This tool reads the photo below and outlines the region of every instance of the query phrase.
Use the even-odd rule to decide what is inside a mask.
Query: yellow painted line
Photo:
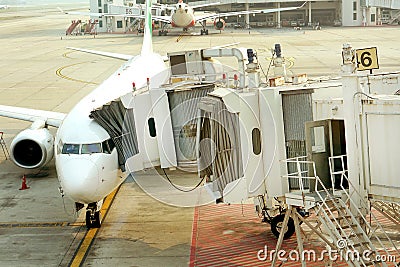
[[[63,70],[69,67],[70,67],[81,64],[87,63],[88,61],[84,62],[76,63],[73,64],[61,67],[60,68],[56,70],[56,75],[64,79],[65,79],[77,82],[88,84],[93,84],[98,85],[98,83],[85,81],[77,79],[72,78],[63,74],[62,73]]]
[[[13,222],[11,223],[0,223],[0,228],[32,228],[51,227],[64,227],[69,226],[71,225],[67,222],[29,222],[23,223]]]
[[[290,58],[285,58],[285,60],[289,62],[288,66],[285,68],[289,69],[293,67],[295,59],[292,57],[288,57]],[[265,58],[269,61],[273,60],[271,59],[273,58],[267,57]]]
[[[62,55],[62,56],[66,58],[72,59],[74,59],[70,57],[67,55],[71,53],[75,51],[70,51],[65,53]]]
[[[87,230],[87,232],[80,245],[79,246],[75,255],[71,262],[70,267],[80,267],[83,262],[97,234],[100,228],[92,228]],[[102,219],[103,222],[113,201],[120,187],[117,187],[111,194],[107,196],[104,202],[100,211],[101,214],[103,214]]]
[[[293,57],[289,57],[288,59],[289,63],[288,69],[289,67],[289,69],[293,67],[295,59]]]
[[[182,39],[185,34],[184,35],[183,33],[179,35],[176,41],[177,42],[178,42]]]

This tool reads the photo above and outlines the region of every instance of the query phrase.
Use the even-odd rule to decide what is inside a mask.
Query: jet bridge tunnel
[[[92,111],[90,116],[101,126],[106,130],[114,142],[118,152],[118,163],[122,171],[125,171],[125,164],[127,159],[135,155],[139,152],[138,146],[138,142],[135,124],[135,117],[134,110],[130,108],[125,108],[121,100],[122,99],[117,99],[106,105],[104,105],[100,108]]]
[[[214,89],[214,84],[210,83],[200,84],[186,84],[184,88],[178,86],[173,88],[165,88],[154,91],[153,95],[148,91],[142,94],[128,94],[92,111],[90,117],[106,130],[114,142],[118,152],[118,159],[121,170],[126,171],[125,165],[129,159],[135,159],[135,171],[152,166],[165,165],[169,167],[191,167],[196,166],[196,129],[197,105],[201,98]],[[156,116],[157,112],[162,113],[164,117]],[[162,149],[157,148],[158,144],[162,144]],[[162,158],[167,159],[162,163]]]

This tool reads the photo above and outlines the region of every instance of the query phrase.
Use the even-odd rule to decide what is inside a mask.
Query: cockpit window
[[[102,153],[111,154],[116,145],[114,143],[111,138],[101,143],[81,144],[65,144],[59,143],[60,149],[62,145],[62,149],[61,153],[64,154],[85,154]]]
[[[62,154],[79,154],[79,150],[80,146],[79,144],[64,144],[62,150]]]
[[[94,143],[92,144],[83,144],[82,146],[81,153],[84,154],[100,153],[102,152],[102,148],[101,143]]]

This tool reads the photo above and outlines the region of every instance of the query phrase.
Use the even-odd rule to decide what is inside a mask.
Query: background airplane
[[[17,165],[26,169],[41,168],[55,156],[55,161],[58,179],[60,183],[61,192],[72,199],[76,204],[77,210],[86,205],[86,224],[88,228],[99,227],[101,222],[100,211],[103,199],[112,192],[124,181],[128,174],[120,163],[116,145],[118,145],[105,129],[95,122],[91,115],[92,111],[132,91],[132,81],[139,89],[147,84],[147,79],[163,72],[166,68],[163,58],[158,54],[154,53],[152,48],[151,1],[146,1],[146,22],[141,53],[137,56],[133,56],[114,53],[104,53],[97,51],[90,51],[96,54],[127,60],[124,65],[88,95],[81,100],[68,114],[54,112],[0,105],[0,116],[33,122],[30,128],[22,131],[14,138],[10,146],[11,159]],[[167,80],[167,75],[159,75],[152,80],[152,85],[158,86]],[[58,128],[55,137],[48,131],[50,126]]]
[[[202,28],[201,31],[201,35],[208,34],[208,29],[206,29],[206,20],[214,20],[214,25],[215,29],[219,30],[223,30],[226,24],[223,18],[230,16],[236,16],[249,14],[266,13],[271,13],[279,11],[284,11],[298,9],[305,5],[298,7],[290,7],[286,8],[266,9],[256,10],[240,11],[219,13],[215,13],[200,15],[194,15],[194,8],[204,7],[210,5],[217,5],[220,3],[215,3],[206,5],[190,6],[181,0],[179,1],[172,10],[172,11],[170,16],[153,16],[153,20],[163,22],[164,24],[163,29],[159,31],[159,35],[166,35],[165,25],[169,24],[173,27],[178,27],[182,28],[186,31],[187,29],[195,26],[197,22],[201,24]]]

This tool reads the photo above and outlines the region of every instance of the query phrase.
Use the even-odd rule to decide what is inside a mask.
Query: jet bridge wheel
[[[278,239],[282,228],[282,225],[284,220],[285,214],[281,214],[272,218],[271,223],[271,230],[274,235],[275,235]],[[295,231],[295,227],[293,219],[290,217],[288,221],[287,228],[287,230],[284,235],[284,239],[288,239],[289,238],[293,235]]]

